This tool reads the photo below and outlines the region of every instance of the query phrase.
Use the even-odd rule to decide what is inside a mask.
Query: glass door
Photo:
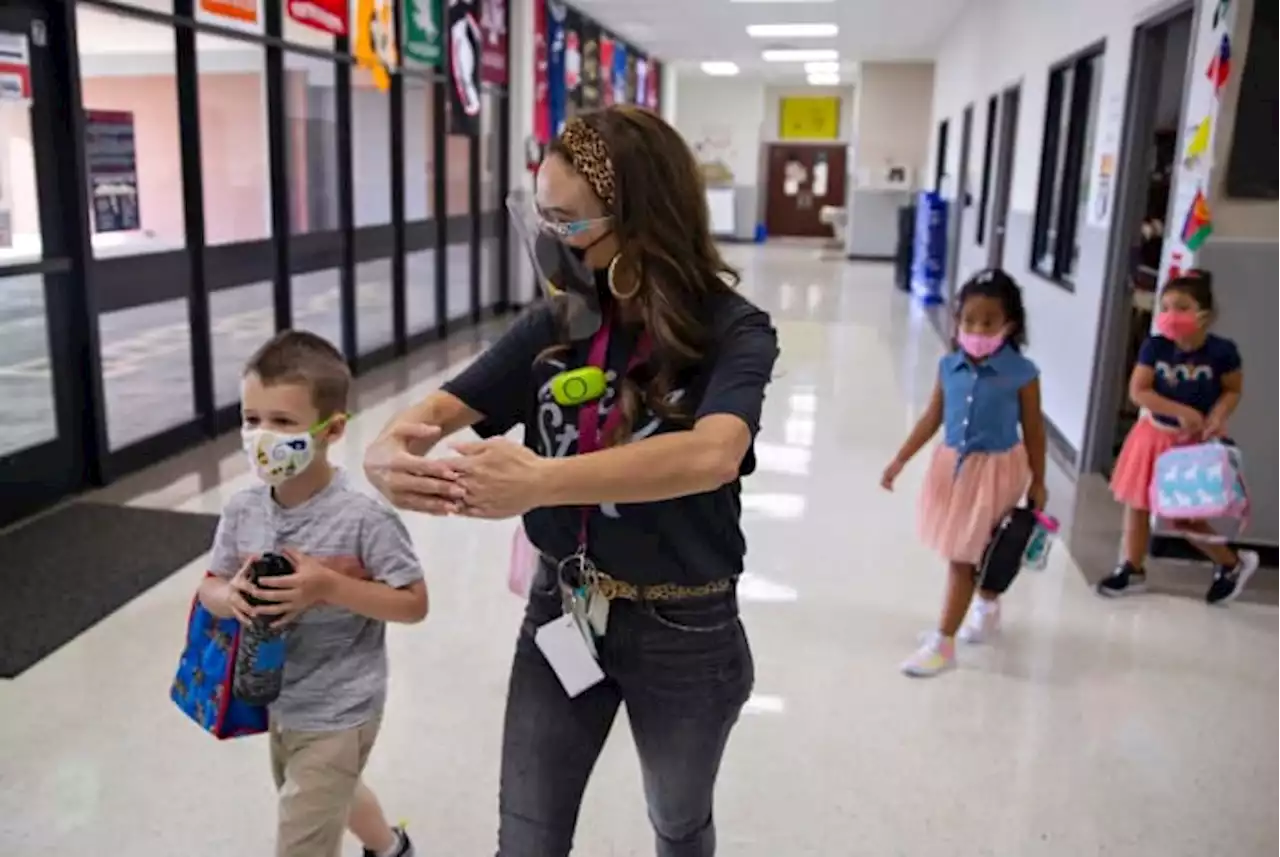
[[[55,106],[61,99],[49,54],[48,22],[34,2],[8,0],[0,5],[0,527],[24,515],[81,484],[85,457],[74,424],[82,407],[75,405],[74,373],[68,369],[70,349],[66,304],[73,269],[64,238],[64,213],[58,201],[58,141],[55,134]]]

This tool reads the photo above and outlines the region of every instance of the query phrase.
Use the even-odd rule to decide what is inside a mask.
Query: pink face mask
[[[957,342],[964,352],[974,359],[979,360],[988,358],[1000,349],[1006,341],[1006,334],[1002,332],[990,335],[960,332],[957,336]]]
[[[1174,340],[1184,340],[1196,336],[1200,331],[1200,324],[1199,313],[1186,310],[1165,310],[1157,313],[1155,326],[1158,332],[1164,337]]]

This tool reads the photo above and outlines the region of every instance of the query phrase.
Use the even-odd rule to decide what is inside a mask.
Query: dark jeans
[[[641,766],[649,816],[655,832],[657,857],[713,857],[716,845],[713,812],[714,787],[727,738],[754,683],[753,661],[733,594],[692,601],[639,604],[621,601],[612,603],[606,637],[597,645],[606,680],[570,700],[533,640],[534,630],[563,612],[559,591],[545,568],[535,583],[516,648],[506,710],[501,771],[499,857],[565,857],[569,855],[584,789],[621,703],[625,703]]]

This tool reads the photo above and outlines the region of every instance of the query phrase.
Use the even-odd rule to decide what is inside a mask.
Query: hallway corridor
[[[878,479],[929,395],[943,346],[926,316],[892,285],[890,266],[826,260],[810,247],[734,246],[725,252],[744,272],[743,292],[773,314],[783,348],[756,447],[760,470],[743,485],[749,569],[739,591],[756,661],[756,692],[730,744],[717,797],[721,855],[737,857],[1269,857],[1277,852],[1277,618],[1273,570],[1258,575],[1254,596],[1220,610],[1161,588],[1157,569],[1150,596],[1119,601],[1097,599],[1088,584],[1106,568],[1080,568],[1060,544],[1045,571],[1022,576],[1006,599],[1004,636],[994,645],[962,650],[960,670],[932,681],[907,681],[897,666],[936,619],[946,569],[915,537],[915,496],[925,461],[912,462],[890,495]],[[186,721],[167,698],[192,593],[205,568],[201,557],[12,681],[0,681],[0,855],[97,857],[106,854],[262,857],[269,853],[276,807],[262,738],[219,743]],[[424,626],[390,628],[391,690],[382,733],[366,774],[393,818],[406,820],[423,856],[482,857],[493,853],[497,816],[498,751],[508,669],[522,604],[505,589],[512,523],[405,516],[427,573],[432,607]],[[617,726],[586,794],[575,853],[589,857],[645,857],[654,853],[630,734]],[[92,499],[211,513],[251,479],[234,437],[230,437],[125,480]],[[356,415],[334,458],[360,480],[361,451],[391,414],[456,374],[492,329],[360,378]],[[1049,480],[1050,509],[1075,529],[1081,556],[1112,555],[1091,482],[1080,493],[1056,471]],[[1030,338],[1054,320],[1031,317]]]

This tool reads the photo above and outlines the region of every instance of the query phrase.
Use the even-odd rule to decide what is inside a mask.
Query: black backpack
[[[1038,522],[1035,512],[1030,507],[1020,506],[1007,513],[996,526],[980,560],[977,570],[979,589],[1001,595],[1007,590],[1020,570],[1026,549],[1036,529]]]

